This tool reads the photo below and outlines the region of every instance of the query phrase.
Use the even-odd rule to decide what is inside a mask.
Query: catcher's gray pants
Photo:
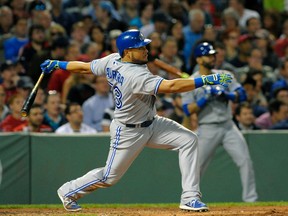
[[[200,165],[201,175],[204,173],[216,150],[222,143],[224,148],[239,168],[242,186],[243,189],[242,196],[243,201],[248,202],[253,202],[257,200],[258,196],[256,192],[256,187],[253,167],[248,148],[247,144],[242,134],[233,122],[234,121],[228,121],[224,123],[214,124],[203,124],[199,125],[198,129],[199,141],[199,159]]]
[[[111,140],[110,149],[105,167],[94,169],[78,179],[68,182],[59,188],[58,192],[63,196],[76,200],[80,198],[84,195],[98,188],[108,187],[118,182],[144,147],[175,150],[179,152],[179,164],[182,177],[182,187],[181,204],[185,204],[195,198],[201,198],[201,194],[199,189],[200,171],[198,161],[198,139],[196,134],[185,128],[181,125],[171,120],[162,117],[156,116],[153,122],[149,127],[139,128],[130,128],[117,124],[113,121],[110,126]],[[166,171],[169,171],[168,167]]]

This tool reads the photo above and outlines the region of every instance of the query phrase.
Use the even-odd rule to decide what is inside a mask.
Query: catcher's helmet
[[[149,39],[145,39],[143,35],[140,31],[135,29],[131,29],[122,33],[122,34],[118,36],[116,40],[116,44],[118,49],[119,54],[122,56],[125,49],[134,48],[138,48],[144,46],[145,46],[151,42],[151,40]]]
[[[195,51],[194,49],[194,54],[195,58],[203,56],[212,55],[216,54],[217,52],[213,47],[212,45],[207,42],[203,42],[196,46]]]

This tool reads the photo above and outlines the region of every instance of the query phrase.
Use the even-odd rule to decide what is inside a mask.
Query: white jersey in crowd
[[[82,123],[79,131],[74,131],[71,126],[69,122],[59,127],[55,132],[55,133],[60,134],[65,134],[82,133],[97,133],[97,130],[83,123]]]
[[[121,62],[120,54],[116,53],[107,56],[101,59],[92,60],[91,69],[94,75],[106,75],[109,84],[113,91],[115,103],[114,121],[121,125],[130,124],[139,124],[148,120],[151,120],[156,114],[156,106],[155,108],[156,95],[159,86],[163,78],[153,75],[148,69],[146,64],[140,65],[125,62]]]

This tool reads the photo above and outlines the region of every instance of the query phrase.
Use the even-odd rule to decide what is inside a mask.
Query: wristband
[[[235,90],[237,95],[236,97],[236,101],[238,102],[242,102],[247,100],[247,95],[245,89],[242,87],[240,87]]]
[[[206,104],[207,103],[207,99],[203,97],[204,98],[199,99],[196,104],[198,104],[196,105],[200,108],[203,108]]]
[[[235,101],[236,97],[236,94],[233,92],[225,92],[225,96],[228,100]]]
[[[67,68],[68,62],[66,61],[59,61],[59,63],[58,64],[60,69],[66,70]]]
[[[190,116],[191,115],[188,108],[188,104],[185,104],[181,107],[183,108],[183,112],[187,115],[185,116]]]
[[[199,77],[194,79],[195,87],[196,88],[198,88],[204,85],[204,83],[202,77]]]

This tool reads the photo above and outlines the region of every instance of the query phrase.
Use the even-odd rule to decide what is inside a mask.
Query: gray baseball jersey
[[[116,108],[114,114],[115,121],[122,124],[128,124],[126,123],[137,124],[152,119],[156,114],[156,109],[154,105],[156,99],[155,96],[159,85],[163,78],[151,74],[145,65],[139,65],[120,62],[120,55],[116,53],[117,54],[112,54],[102,59],[94,60],[91,66],[92,72],[96,75],[103,75],[103,71],[105,73],[109,83],[113,90]]]
[[[58,193],[63,196],[76,200],[98,188],[108,187],[116,183],[124,174],[135,159],[145,147],[174,150],[179,152],[179,161],[182,178],[182,193],[180,203],[185,204],[193,199],[197,199],[201,198],[201,194],[199,190],[199,185],[200,171],[198,161],[198,140],[196,134],[185,128],[181,125],[169,119],[161,117],[156,115],[155,101],[157,92],[160,84],[163,78],[151,74],[146,65],[141,65],[121,62],[119,54],[112,54],[106,57],[92,61],[91,66],[92,72],[96,75],[101,75],[105,74],[113,91],[115,100],[115,106],[114,119],[110,126],[110,132],[111,138],[110,149],[105,167],[98,168],[91,171],[81,177],[66,183],[58,189]],[[148,120],[152,120],[151,126],[143,126],[135,125],[142,123]],[[126,124],[134,124],[134,129]]]
[[[197,113],[198,117],[198,123],[199,125],[197,131],[199,138],[199,153],[200,171],[202,175],[208,166],[218,146],[223,145],[223,147],[231,157],[239,169],[243,191],[242,192],[242,200],[248,202],[253,202],[257,200],[258,196],[256,192],[255,177],[248,147],[245,139],[232,120],[232,116],[230,106],[227,99],[223,96],[212,96],[207,102],[205,106]],[[182,103],[185,104],[194,103],[205,95],[205,86],[202,87],[194,90],[195,91],[187,92],[182,94]],[[242,86],[234,78],[232,82],[225,90],[229,91],[233,91]],[[229,73],[228,71],[212,70],[212,73]],[[197,72],[191,77],[198,77],[201,75]]]
[[[224,122],[230,119],[232,119],[232,116],[230,106],[227,106],[228,100],[227,100],[222,97],[211,97],[208,102],[198,114],[198,118],[199,124],[210,123],[215,123]],[[186,92],[181,94],[182,98],[182,103],[185,104],[189,104],[197,101],[205,95],[205,86],[203,86],[203,87],[195,89],[195,90],[190,92]],[[236,80],[237,79],[233,79],[232,82],[225,90],[229,91],[233,91],[241,86]],[[228,73],[232,75],[230,76],[234,76],[230,72],[221,70],[212,70],[212,73]],[[201,76],[198,71],[191,76],[191,77],[195,78],[197,77],[201,77]],[[219,85],[220,89],[225,87]]]

